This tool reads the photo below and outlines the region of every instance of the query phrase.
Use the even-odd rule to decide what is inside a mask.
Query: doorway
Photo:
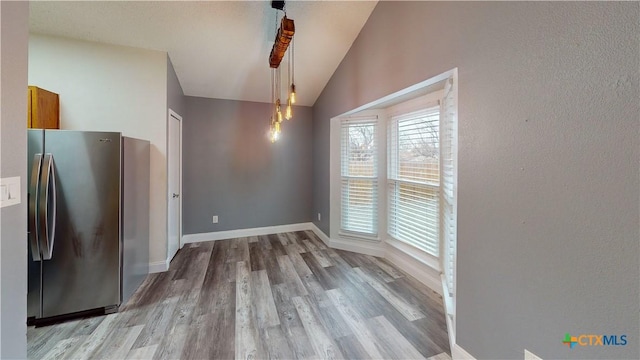
[[[168,136],[167,144],[168,174],[168,222],[167,220],[168,232],[167,261],[170,262],[182,245],[181,237],[182,233],[182,199],[181,195],[182,191],[182,124],[182,117],[171,109],[168,110]]]

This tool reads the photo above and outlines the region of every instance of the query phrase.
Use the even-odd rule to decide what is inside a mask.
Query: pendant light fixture
[[[271,69],[271,101],[274,105],[273,109],[271,113],[270,126],[270,139],[273,144],[279,139],[281,130],[280,125],[281,119],[279,119],[279,115],[281,117],[279,102],[279,98],[276,102],[276,95],[277,69]]]
[[[289,64],[290,82],[289,80],[290,86],[290,90],[289,99],[291,104],[295,104],[296,100],[296,94],[295,83],[294,85],[295,80],[294,76],[295,74],[294,69],[295,71],[294,64],[294,49],[295,45],[293,39],[292,40],[291,45],[291,49],[289,57]]]
[[[271,101],[274,105],[270,123],[270,138],[271,142],[275,142],[279,139],[281,130],[281,124],[284,119],[290,120],[293,116],[293,111],[292,106],[296,100],[295,87],[294,83],[293,46],[292,40],[295,32],[295,25],[292,19],[287,18],[285,1],[272,1],[272,8],[276,9],[276,31],[274,43],[269,58],[269,62],[271,70]],[[291,43],[291,48],[288,59],[287,89],[288,95],[285,109],[283,115],[281,97],[281,71],[280,64]],[[277,27],[278,21],[278,11],[283,11],[284,15],[281,20],[280,27]]]
[[[295,87],[292,82],[293,72],[292,73],[293,67],[293,48],[294,46],[292,38],[291,44],[291,48],[289,52],[288,71],[288,79],[287,84],[291,84],[290,89],[293,89],[289,93],[287,101],[287,105],[285,114],[285,118],[289,121],[292,117],[292,104],[295,103]]]
[[[276,110],[277,114],[277,120],[280,124],[283,120],[283,115],[281,109],[281,102],[280,98],[281,90],[281,73],[280,68],[279,66],[276,70],[276,85],[277,97],[275,105]]]

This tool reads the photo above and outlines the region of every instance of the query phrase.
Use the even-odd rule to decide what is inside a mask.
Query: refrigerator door
[[[28,236],[29,240],[28,249],[28,283],[27,306],[27,317],[41,317],[41,253],[38,234],[39,230],[38,226],[39,212],[38,194],[40,186],[40,182],[44,139],[44,130],[40,129],[28,130],[28,151],[27,158],[29,162],[27,167],[28,171],[27,177],[28,181]]]
[[[40,208],[49,210],[45,216],[44,210],[39,215],[48,218],[41,223],[54,223],[49,229],[49,235],[55,232],[54,237],[47,239],[44,245],[42,268],[42,317],[50,317],[120,304],[120,246],[121,158],[121,133],[65,131],[61,130],[46,130],[44,155],[52,155],[54,172],[50,173],[55,179],[56,187],[54,192],[50,185],[41,183],[41,189],[49,188],[49,196],[43,199],[45,191],[41,190],[41,202],[47,202]],[[42,179],[46,178],[44,165]]]
[[[123,168],[122,191],[123,195],[122,218],[123,237],[122,292],[122,300],[125,304],[148,275],[149,253],[149,199],[150,173],[150,142],[123,136]]]

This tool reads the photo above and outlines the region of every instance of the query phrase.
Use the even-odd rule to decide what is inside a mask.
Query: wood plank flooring
[[[280,234],[189,244],[179,251],[167,272],[150,275],[129,301],[115,314],[72,321],[47,327],[28,329],[28,357],[32,359],[246,359],[450,359],[450,352],[441,297],[384,259],[329,248],[309,230]]]

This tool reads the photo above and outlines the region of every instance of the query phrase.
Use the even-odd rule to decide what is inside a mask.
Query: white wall
[[[29,84],[60,94],[60,104],[61,128],[69,130],[117,131],[126,136],[150,140],[151,144],[150,229],[150,263],[164,263],[166,257],[167,235],[166,231],[167,207],[166,140],[167,128],[167,54],[163,52],[32,34],[29,38]]]
[[[27,265],[26,176],[27,172],[26,155],[27,145],[26,124],[27,49],[28,27],[28,3],[0,1],[0,29],[1,34],[0,67],[1,76],[0,97],[0,177],[21,176],[21,204],[1,208],[0,213],[0,358],[7,359],[26,358],[26,315]]]

